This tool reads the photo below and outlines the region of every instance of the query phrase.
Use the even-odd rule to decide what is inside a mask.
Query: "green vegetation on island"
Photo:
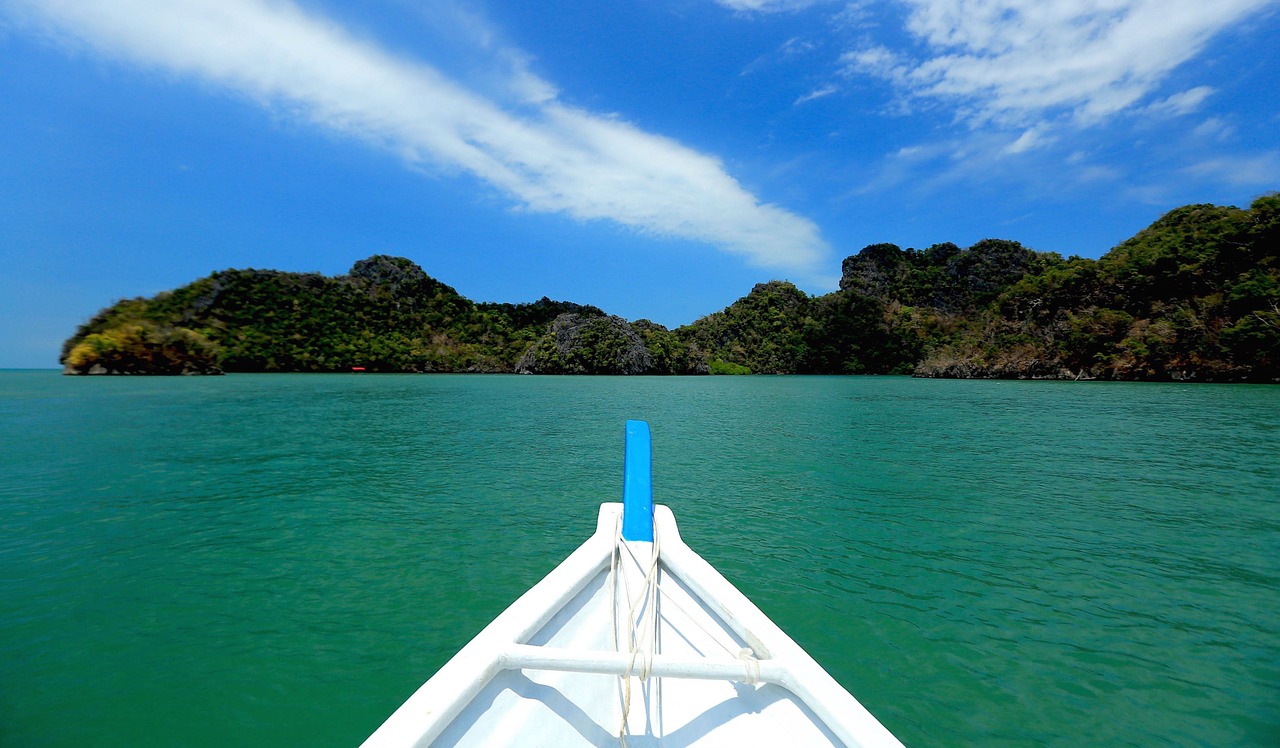
[[[474,303],[406,259],[379,255],[357,262],[346,276],[330,277],[317,274],[254,270],[226,270],[151,298],[124,300],[94,316],[64,344],[61,360],[67,373],[165,374],[239,372],[334,372],[358,368],[372,372],[515,372],[550,373],[697,373],[702,358],[688,358],[687,347],[662,326],[646,322],[620,323],[645,349],[638,365],[611,368],[607,360],[613,351],[576,350],[557,359],[528,356],[533,349],[554,349],[552,322],[567,320],[615,320],[598,308],[546,299],[524,304]],[[607,336],[587,334],[582,339],[602,349],[613,349],[619,341]]]
[[[787,282],[764,283],[728,308],[675,331],[710,354],[712,371],[732,365],[758,373],[908,373],[927,377],[1092,379],[1280,382],[1280,196],[1273,194],[1256,199],[1249,210],[1201,204],[1177,208],[1097,260],[1033,251],[1009,240],[983,240],[964,250],[950,243],[905,250],[890,244],[871,245],[843,262],[840,291],[812,298]]]
[[[729,307],[673,331],[644,319],[632,323],[590,306],[544,299],[526,304],[474,303],[406,259],[379,255],[357,262],[346,276],[229,269],[153,297],[121,301],[88,321],[64,344],[61,360],[67,373],[135,373],[162,374],[277,371],[494,372],[573,374],[893,373],[940,377],[1111,379],[1280,382],[1280,195],[1257,198],[1249,209],[1203,205],[1179,207],[1096,261],[1031,250],[1014,241],[987,239],[964,249],[948,242],[920,249],[874,244],[844,260],[839,291],[812,297],[784,280],[762,283]]]

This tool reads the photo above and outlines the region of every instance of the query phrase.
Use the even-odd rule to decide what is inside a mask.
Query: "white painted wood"
[[[586,652],[562,648],[510,645],[499,656],[499,666],[504,669],[524,669],[603,674],[619,676],[635,674],[640,668],[636,660],[627,652],[594,651]],[[653,656],[649,671],[650,677],[661,677],[767,683],[779,683],[791,679],[784,664],[769,659],[750,667],[742,660],[708,659],[695,659],[658,654]]]
[[[625,709],[627,746],[788,745],[837,745],[900,748],[901,743],[762,612],[681,540],[673,515],[664,505],[655,508],[656,543],[623,542],[616,572],[610,572],[622,504],[603,504],[593,536],[492,622],[420,688],[363,744],[369,748],[439,745],[530,746],[618,745]],[[638,618],[658,614],[648,678],[640,678],[646,657],[628,652],[628,616],[633,604]],[[643,583],[656,547],[658,553],[656,605],[643,596]],[[753,665],[738,657],[748,647],[759,660]],[[621,647],[614,647],[615,624]]]

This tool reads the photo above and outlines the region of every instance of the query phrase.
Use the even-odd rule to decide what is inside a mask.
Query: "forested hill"
[[[1280,195],[1259,197],[1248,210],[1208,205],[1179,207],[1096,261],[1036,251],[1007,240],[985,240],[965,249],[946,242],[920,250],[877,243],[844,260],[839,291],[814,297],[781,280],[761,284],[729,307],[674,331],[644,320],[629,322],[597,308],[547,299],[525,304],[472,303],[407,259],[379,255],[358,262],[344,277],[257,270],[226,270],[154,297],[122,301],[93,317],[64,344],[61,359],[67,373],[215,373],[223,371],[372,371],[656,374],[725,373],[913,373],[920,376],[1280,382]]]
[[[839,292],[812,298],[784,281],[762,284],[729,307],[676,332],[710,354],[713,371],[824,373],[912,373],[918,376],[980,378],[1088,378],[1092,379],[1280,382],[1280,195],[1257,198],[1249,210],[1197,204],[1176,209],[1097,260],[1034,251],[1012,241],[984,240],[964,250],[950,243],[905,250],[890,244],[875,244],[844,260]]]
[[[60,359],[67,373],[169,374],[239,372],[321,372],[361,370],[379,372],[701,373],[707,369],[703,356],[694,355],[667,329],[649,322],[628,323],[591,306],[543,299],[523,304],[473,303],[405,258],[377,255],[356,263],[347,275],[337,277],[266,270],[226,270],[157,296],[122,301],[96,315],[65,342]],[[559,322],[560,343],[592,342],[600,351],[559,351],[551,323]]]

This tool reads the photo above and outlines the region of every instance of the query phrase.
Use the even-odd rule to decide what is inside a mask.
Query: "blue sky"
[[[406,256],[472,300],[522,302],[548,295],[675,327],[721,309],[764,280],[786,278],[813,294],[836,289],[841,259],[877,241],[912,246],[1008,237],[1040,250],[1097,257],[1175,206],[1198,202],[1242,205],[1280,186],[1280,0],[545,0],[365,0],[0,0],[0,367],[53,367],[62,341],[95,312],[121,298],[153,294],[223,269],[251,267],[339,274],[374,252]]]

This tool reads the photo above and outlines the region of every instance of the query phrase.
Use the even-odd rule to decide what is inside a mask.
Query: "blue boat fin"
[[[627,420],[626,427],[623,496],[622,536],[624,540],[653,542],[653,517],[654,513],[651,472],[652,455],[650,429],[646,421]]]

